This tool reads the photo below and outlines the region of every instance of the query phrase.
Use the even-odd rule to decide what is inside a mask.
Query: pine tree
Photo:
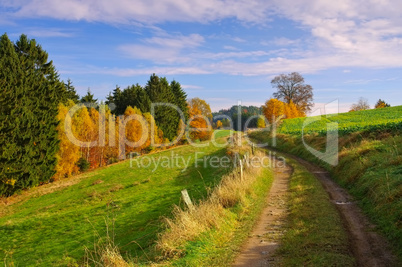
[[[69,79],[68,79],[66,84],[64,84],[66,92],[66,97],[68,100],[72,100],[74,103],[78,103],[80,99],[79,96],[76,91],[74,86],[72,85],[72,81]]]
[[[185,123],[188,120],[189,116],[189,114],[187,102],[187,95],[183,89],[181,87],[180,83],[173,80],[170,85],[170,86],[175,97],[175,102],[176,106],[178,106],[183,114],[185,119]]]
[[[175,104],[176,100],[174,95],[172,91],[166,78],[160,78],[153,73],[150,78],[146,85],[145,90],[149,97],[151,103],[168,103]],[[177,133],[177,129],[179,121],[179,115],[177,111],[170,107],[166,106],[155,106],[154,118],[157,126],[163,131],[164,137],[170,140],[173,140]]]
[[[83,103],[96,104],[98,100],[94,98],[94,94],[92,94],[90,89],[88,87],[87,94],[80,99],[80,102]]]
[[[1,175],[0,186],[0,193],[9,195],[18,190],[35,186],[48,181],[55,174],[56,156],[59,146],[57,131],[58,121],[56,117],[59,103],[65,100],[66,91],[51,61],[48,62],[48,55],[35,40],[31,40],[22,34],[14,46],[5,33],[0,39],[0,77],[2,94],[0,99],[1,113],[1,120],[0,133],[1,137],[0,170]]]

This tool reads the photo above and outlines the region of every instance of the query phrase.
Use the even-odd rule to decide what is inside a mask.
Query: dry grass
[[[251,193],[250,189],[256,178],[261,170],[261,168],[257,168],[247,167],[247,163],[245,166],[243,178],[240,177],[239,168],[234,169],[231,173],[223,177],[219,185],[214,189],[209,198],[195,205],[193,209],[184,210],[176,206],[172,219],[166,219],[167,230],[160,234],[157,243],[156,247],[162,254],[164,258],[178,257],[182,256],[184,252],[183,246],[187,241],[192,240],[204,232],[212,228],[218,228],[225,223],[225,218],[226,208],[230,208],[240,204],[246,205],[246,196]],[[259,156],[263,156],[262,152]],[[239,149],[244,150],[244,148]]]

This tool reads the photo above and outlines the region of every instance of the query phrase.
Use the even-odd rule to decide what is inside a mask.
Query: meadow
[[[147,261],[147,257],[152,257],[154,243],[158,234],[164,226],[162,218],[171,216],[174,205],[183,205],[180,190],[187,189],[194,203],[207,197],[209,191],[218,183],[223,175],[230,171],[230,168],[214,168],[208,165],[204,168],[202,164],[195,165],[195,152],[204,153],[200,156],[225,156],[226,148],[216,147],[211,143],[204,147],[182,146],[158,153],[142,156],[154,160],[163,157],[173,157],[177,155],[189,160],[189,166],[186,170],[181,166],[173,166],[166,168],[140,168],[134,162],[130,168],[130,160],[115,164],[73,177],[26,191],[7,199],[2,199],[0,210],[0,256],[7,264],[12,262],[17,266],[61,266],[82,264],[85,248],[91,249],[100,238],[110,236],[119,247],[123,257]],[[229,131],[219,133],[220,137],[227,135]]]
[[[343,135],[358,131],[394,130],[402,130],[402,106],[395,106],[397,107],[392,107],[368,110],[350,112],[346,113],[323,115],[324,116],[298,118],[285,120],[283,122],[279,127],[278,132],[283,134],[300,135],[304,132],[306,134],[316,133],[322,135],[327,132],[327,125],[330,123],[338,123],[338,131],[339,135]],[[303,130],[304,123],[306,125]]]

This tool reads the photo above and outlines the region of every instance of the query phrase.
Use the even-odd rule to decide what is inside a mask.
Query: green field
[[[225,156],[226,149],[210,145],[201,148],[184,146],[154,154],[142,156],[154,160],[163,157],[171,157],[177,154],[190,160],[189,168],[184,170],[182,165],[165,168],[158,168],[153,172],[153,167],[140,168],[134,163],[131,169],[129,160],[84,174],[85,178],[79,176],[60,181],[44,187],[49,188],[49,192],[40,187],[32,189],[24,195],[15,197],[16,203],[0,205],[0,259],[7,259],[3,262],[13,263],[17,266],[66,266],[67,264],[82,263],[85,247],[91,248],[100,237],[106,237],[107,221],[110,235],[114,232],[115,242],[125,259],[139,257],[140,261],[144,259],[144,253],[151,257],[157,234],[163,227],[162,216],[170,216],[174,204],[182,205],[180,191],[186,188],[193,200],[205,198],[209,189],[215,186],[229,169],[195,166],[195,152],[203,152],[202,156]],[[64,183],[71,183],[71,186],[63,186]],[[226,135],[222,131],[221,136]]]
[[[285,119],[279,128],[278,132],[285,134],[294,134],[299,135],[303,133],[303,124],[307,123],[317,118],[318,120],[308,124],[304,129],[304,134],[312,133],[325,134],[327,131],[327,125],[334,122],[338,123],[338,134],[343,135],[353,132],[367,130],[367,131],[388,129],[393,130],[402,130],[402,106],[397,106],[395,107],[391,107],[378,109],[341,113],[336,115],[330,114],[326,116],[316,117]]]
[[[327,169],[338,183],[348,190],[369,218],[389,241],[395,254],[402,260],[402,200],[402,138],[400,134],[402,129],[402,106],[393,107],[380,109],[345,113],[334,116],[325,117],[308,127],[303,136],[301,135],[303,122],[306,118],[284,120],[276,136],[276,149],[290,153],[317,164]],[[326,139],[325,133],[326,129],[324,125],[329,122],[338,122],[339,126],[338,151],[338,164],[334,167],[322,161],[307,150],[305,143],[319,151],[325,151]],[[250,135],[267,141],[271,138],[267,132],[255,132]]]

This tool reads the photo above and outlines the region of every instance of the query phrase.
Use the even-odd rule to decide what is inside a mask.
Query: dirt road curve
[[[331,200],[336,206],[342,218],[345,228],[349,234],[349,238],[351,249],[359,266],[369,267],[374,266],[397,266],[397,259],[391,254],[389,246],[384,238],[375,232],[374,231],[374,226],[370,224],[368,220],[364,215],[356,203],[354,203],[351,196],[342,188],[334,182],[332,180],[328,172],[302,159],[292,156],[291,156],[315,175],[329,195]]]
[[[286,217],[287,210],[286,205],[286,194],[289,188],[289,181],[292,171],[291,167],[288,166],[284,167],[274,167],[274,180],[268,195],[267,198],[267,205],[264,209],[249,238],[235,261],[234,266],[238,267],[245,266],[250,267],[271,266],[275,265],[275,258],[272,256],[275,250],[278,246],[278,242],[282,234],[281,226],[284,222],[284,217]]]
[[[350,247],[356,260],[358,266],[371,267],[378,266],[398,266],[396,257],[391,254],[389,246],[383,237],[374,232],[374,226],[370,224],[368,220],[347,192],[333,181],[325,170],[297,157],[290,155],[286,155],[294,159],[307,168],[321,183],[328,194],[332,202],[337,208],[341,216],[345,228],[349,234],[349,239]],[[286,205],[285,200],[292,169],[288,166],[286,169],[274,168],[275,178],[267,199],[268,205],[264,210],[251,235],[235,262],[233,266],[275,266],[275,259],[272,255],[275,250],[279,245],[278,242],[281,235],[281,225],[286,215]]]

